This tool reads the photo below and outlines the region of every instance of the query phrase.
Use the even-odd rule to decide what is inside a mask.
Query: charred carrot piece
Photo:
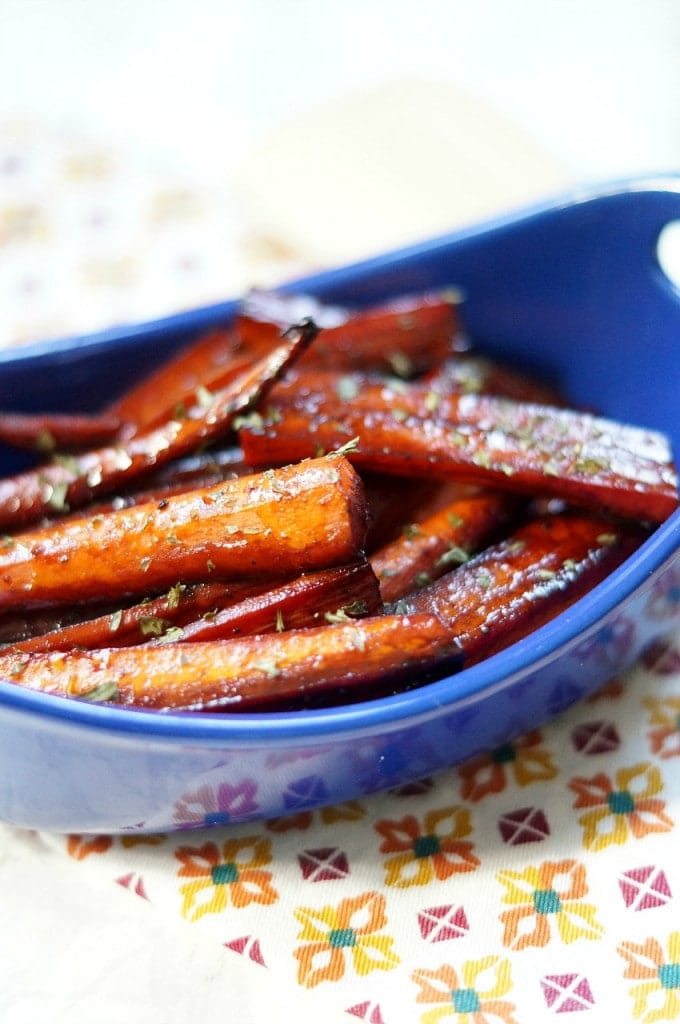
[[[360,562],[352,565],[335,567],[299,576],[276,587],[245,596],[243,600],[186,625],[171,638],[179,642],[195,642],[295,629],[322,624],[326,621],[339,621],[379,614],[383,611],[378,582],[368,562]]]
[[[30,450],[45,455],[57,450],[64,452],[75,451],[113,441],[120,428],[120,421],[113,415],[40,414],[0,413],[0,442],[14,448]]]
[[[565,609],[608,574],[637,548],[647,535],[643,530],[614,524],[606,518],[568,512],[555,516],[529,521],[505,539],[489,547],[460,567],[399,602],[399,608],[411,614],[434,614],[454,632],[458,646],[468,665],[487,657],[526,635]]]
[[[361,470],[458,480],[525,494],[553,496],[577,505],[601,508],[625,517],[662,522],[678,507],[678,477],[666,437],[658,432],[620,425],[614,421],[557,408],[525,405],[491,397],[470,395],[459,398],[460,421],[456,422],[357,410],[336,405],[316,414],[278,406],[275,421],[242,429],[240,439],[246,461],[254,465],[298,459],[353,443],[350,458]]]
[[[254,293],[246,299],[237,321],[237,330],[246,343],[256,342],[261,336],[261,324],[266,321],[280,326],[291,313],[299,315],[299,309],[310,309],[309,313],[323,329],[315,343],[304,356],[302,363],[343,370],[375,368],[394,373],[401,377],[410,377],[435,367],[456,349],[461,332],[456,295],[450,290],[401,296],[363,311],[350,311],[321,305],[315,300],[296,295],[288,296],[281,293]]]
[[[18,652],[31,653],[51,651],[86,650],[109,647],[132,646],[157,637],[174,638],[187,622],[195,622],[204,615],[210,618],[224,608],[243,601],[249,596],[268,590],[271,584],[264,581],[252,582],[240,583],[207,583],[188,586],[179,583],[163,595],[126,607],[110,608],[104,613],[88,618],[83,616],[84,609],[80,609],[80,621],[60,623],[54,610],[52,626],[31,635],[12,639],[11,635],[4,640],[5,644]]]
[[[331,457],[227,481],[207,490],[192,491],[157,504],[140,505],[88,519],[76,519],[7,539],[0,549],[0,607],[20,608],[43,603],[72,603],[105,594],[111,599],[117,595],[158,593],[179,582],[190,583],[209,579],[276,578],[353,561],[361,555],[366,534],[366,509],[362,481],[345,458]]]
[[[311,341],[317,330],[314,324],[307,322],[293,328],[275,350],[258,361],[223,390],[209,396],[183,418],[172,420],[160,427],[141,432],[119,446],[107,447],[78,455],[69,460],[49,464],[0,481],[0,529],[13,530],[74,507],[81,507],[94,498],[128,485],[142,475],[194,450],[203,443],[216,440],[228,433],[236,417],[246,411],[266,393],[277,377]]]
[[[188,409],[197,403],[197,396],[203,388],[216,388],[235,366],[239,372],[243,370],[243,356],[240,338],[234,329],[218,328],[201,335],[125,392],[108,406],[106,411],[120,422],[139,429],[173,418],[173,411],[181,408]]]
[[[394,616],[373,617],[351,622],[229,640],[187,644],[148,645],[88,652],[55,652],[31,655],[0,652],[0,677],[32,689],[93,701],[107,701],[151,709],[250,711],[288,703],[299,706],[323,696],[329,701],[364,699],[409,676],[456,665],[450,633],[434,616]]]
[[[497,536],[517,511],[517,503],[510,495],[491,492],[482,492],[465,498],[455,499],[443,508],[419,522],[409,523],[400,537],[373,553],[370,558],[371,564],[380,582],[380,593],[385,603],[394,602],[443,575],[453,568],[464,563],[484,545]]]

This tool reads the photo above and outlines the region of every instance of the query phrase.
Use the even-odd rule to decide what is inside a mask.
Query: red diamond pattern
[[[565,1013],[589,1010],[595,1002],[587,977],[582,975],[571,973],[558,975],[548,975],[541,979],[541,984],[547,1006],[552,1009],[554,1013]]]
[[[627,908],[639,911],[661,906],[669,902],[673,898],[666,874],[662,869],[654,866],[646,866],[624,872],[618,879],[624,902]]]
[[[126,875],[120,877],[116,880],[119,885],[133,892],[142,898],[148,900],[148,896],[145,889],[144,881],[141,875],[137,875],[135,872],[131,872]]]
[[[366,1022],[366,1024],[385,1024],[380,1006],[369,1000],[365,1002],[354,1005],[347,1010],[348,1014],[356,1017]]]
[[[318,882],[342,879],[349,875],[350,871],[346,855],[343,851],[336,847],[304,850],[297,856],[303,879],[312,882]]]
[[[224,943],[225,947],[230,949],[242,955],[246,955],[252,961],[265,968],[266,966],[258,939],[248,935]]]
[[[539,808],[530,807],[515,810],[502,815],[498,820],[498,827],[502,838],[505,843],[515,846],[535,842],[540,842],[550,835],[550,827],[543,811]]]
[[[576,750],[587,755],[592,755],[614,751],[620,746],[621,740],[617,729],[614,723],[603,721],[595,721],[582,724],[574,728],[571,735],[573,744]]]
[[[451,940],[463,936],[469,929],[469,924],[463,906],[443,905],[422,910],[418,915],[418,922],[422,938],[432,943]]]

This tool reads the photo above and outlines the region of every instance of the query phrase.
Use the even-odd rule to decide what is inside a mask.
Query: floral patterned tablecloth
[[[196,790],[184,820],[227,822],[217,827],[150,836],[36,835],[0,826],[0,867],[11,865],[32,894],[51,890],[55,908],[65,868],[87,896],[90,917],[97,918],[97,897],[108,886],[122,893],[117,913],[126,928],[145,931],[140,918],[126,922],[134,901],[143,901],[172,943],[232,979],[249,977],[254,1000],[266,992],[267,1020],[363,1021],[367,1024],[586,1021],[673,1021],[680,1016],[680,638],[554,722],[468,763],[392,791],[311,812],[294,808],[280,819],[230,827],[229,815],[253,799],[246,787]],[[32,147],[30,127],[6,130],[0,160],[0,280],[4,344],[20,342],[45,332],[70,333],[93,328],[120,315],[132,318],[220,297],[232,289],[226,262],[218,274],[215,252],[237,244],[227,210],[208,216],[213,198],[149,173],[127,177],[122,201],[136,230],[126,233],[111,201],[118,166],[110,156],[69,137],[42,148]],[[53,928],[57,945],[76,927],[65,912],[46,925],[44,900],[40,927]],[[6,1021],[24,1023],[25,992],[15,992]],[[108,935],[103,924],[92,959],[106,958]],[[65,237],[57,279],[48,254]],[[152,1021],[150,1013],[128,1005],[130,1021]],[[5,907],[10,903],[10,874],[1,874]],[[153,980],[159,1001],[170,975]],[[31,922],[29,897],[21,906],[22,923]],[[181,973],[177,957],[166,957],[167,970]],[[236,1019],[220,1006],[213,1019]],[[238,1019],[249,1024],[249,1010],[242,1005]],[[4,993],[11,981],[6,954]],[[54,1020],[76,1020],[68,1009]],[[252,1024],[266,1017],[252,1008]],[[197,222],[204,247],[196,250]],[[188,989],[196,979],[187,969]],[[79,203],[70,202],[77,184]]]

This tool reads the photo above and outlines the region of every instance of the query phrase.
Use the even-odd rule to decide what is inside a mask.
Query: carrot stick
[[[310,342],[316,333],[316,326],[308,322],[292,329],[275,350],[258,361],[221,391],[206,397],[206,401],[190,410],[185,418],[172,420],[160,427],[141,432],[119,446],[107,447],[78,455],[69,460],[49,464],[0,481],[0,529],[8,530],[17,529],[51,515],[84,505],[95,497],[112,492],[144,474],[194,450],[200,445],[224,436],[231,428],[235,418],[247,410],[266,393],[280,373]]]
[[[609,519],[570,512],[531,521],[521,526],[509,537],[486,549],[466,563],[398,603],[399,609],[411,614],[434,614],[451,629],[468,666],[508,646],[557,615],[609,573],[637,548],[645,537],[645,531],[613,525]]]
[[[482,492],[465,498],[456,499],[423,520],[410,524],[398,538],[373,553],[369,561],[380,582],[380,592],[385,603],[393,602],[448,572],[452,568],[466,562],[476,550],[499,534],[516,510],[517,504],[509,495],[490,492]]]
[[[311,315],[323,328],[319,338],[304,356],[303,363],[340,370],[376,368],[407,378],[438,365],[456,348],[461,330],[457,309],[456,297],[451,290],[401,296],[366,310],[351,311],[325,307],[316,300],[297,295],[288,296],[281,293],[255,292],[246,298],[236,322],[237,330],[246,344],[260,341],[262,334],[262,323],[269,322],[280,327],[292,316],[298,315],[302,304],[307,303]]]
[[[120,422],[117,417],[108,414],[94,415],[59,414],[55,413],[41,414],[0,413],[0,442],[14,448],[31,450],[43,454],[48,454],[56,450],[63,451],[74,451],[100,444],[109,443],[114,439],[120,428]]]
[[[106,412],[122,423],[126,423],[138,430],[171,418],[174,410],[183,407],[187,409],[196,404],[196,394],[201,389],[219,387],[235,368],[241,373],[243,369],[243,347],[236,330],[218,328],[200,336],[108,405]]]
[[[298,459],[356,442],[347,452],[359,469],[402,475],[454,479],[523,494],[554,496],[575,504],[601,508],[618,515],[662,523],[678,506],[678,479],[666,437],[654,431],[625,426],[609,420],[558,408],[528,405],[485,396],[466,395],[458,400],[460,420],[455,422],[352,409],[351,405],[327,407],[315,414],[279,406],[274,422],[244,427],[239,434],[246,461],[254,465]]]
[[[250,577],[276,578],[355,560],[362,552],[366,529],[366,509],[362,483],[348,461],[340,457],[330,457],[227,481],[210,488],[172,497],[161,503],[141,505],[89,519],[76,519],[7,539],[0,549],[0,607],[26,607],[42,603],[72,603],[105,594],[111,599],[118,595],[156,593],[181,582]]]
[[[172,637],[178,642],[195,642],[295,629],[322,624],[323,622],[375,615],[384,610],[376,577],[368,562],[359,562],[351,565],[335,567],[305,574],[272,588],[248,595],[241,601],[186,625]]]
[[[434,616],[407,616],[395,615],[237,639],[187,644],[150,645],[85,652],[55,652],[31,655],[0,653],[0,677],[29,688],[92,701],[106,701],[152,709],[247,711],[280,706],[283,701],[298,706],[321,695],[333,702],[369,697],[376,688],[381,691],[415,672],[451,666],[454,662],[450,633]]]
[[[128,646],[145,642],[154,637],[168,637],[180,632],[185,623],[199,621],[199,616],[206,615],[210,618],[224,608],[242,601],[248,596],[265,591],[272,585],[266,581],[252,581],[244,583],[201,583],[190,586],[176,585],[164,594],[127,607],[109,608],[106,613],[65,624],[54,621],[52,627],[30,636],[14,640],[10,635],[4,642],[16,652],[33,653],[50,651],[89,650],[98,648]],[[59,610],[53,610],[53,617],[59,615]]]

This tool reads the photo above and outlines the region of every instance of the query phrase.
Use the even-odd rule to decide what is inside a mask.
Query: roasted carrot
[[[507,494],[481,491],[464,498],[458,497],[421,521],[410,523],[399,537],[371,554],[370,561],[380,583],[380,592],[384,602],[393,602],[443,575],[452,568],[465,562],[484,545],[495,539],[517,511],[517,502]]]
[[[242,343],[234,328],[217,328],[202,334],[110,403],[106,411],[120,422],[128,424],[135,431],[171,418],[175,409],[183,408],[187,409],[196,404],[196,396],[203,388],[214,389],[236,367],[240,373],[243,368]]]
[[[0,549],[0,608],[81,601],[104,594],[108,596],[159,592],[178,583],[199,582],[207,578],[280,577],[355,560],[362,554],[366,530],[366,505],[361,481],[346,459],[336,456],[227,481],[207,490],[192,491],[156,504],[141,505],[95,517],[72,520],[7,539]]]
[[[14,448],[30,450],[46,456],[56,450],[64,452],[74,451],[100,444],[108,443],[114,440],[120,428],[120,422],[116,416],[107,414],[93,415],[59,414],[27,414],[3,412],[0,415],[0,442]]]
[[[438,366],[460,343],[461,327],[458,315],[456,295],[451,289],[396,297],[370,309],[353,311],[320,305],[316,300],[303,296],[278,293],[255,292],[246,298],[236,322],[237,330],[246,344],[260,342],[263,324],[268,322],[279,327],[302,310],[309,309],[309,313],[323,329],[317,340],[304,356],[303,363],[341,370],[376,368],[407,378]]]
[[[131,646],[158,637],[172,638],[188,622],[197,622],[200,616],[211,618],[224,608],[243,601],[248,597],[271,589],[271,581],[260,580],[234,583],[201,583],[188,586],[183,584],[176,585],[162,595],[125,607],[110,607],[99,615],[95,606],[88,618],[84,613],[88,610],[80,605],[78,621],[59,623],[59,615],[64,613],[63,609],[52,609],[53,623],[29,636],[4,636],[4,646],[11,646],[14,651],[28,653],[51,651],[86,650],[108,647]]]
[[[400,610],[413,614],[432,614],[450,628],[467,666],[493,654],[526,635],[565,609],[607,575],[640,545],[647,534],[641,529],[613,524],[608,518],[573,512],[528,521],[507,538],[487,548],[465,564],[399,602]]]
[[[249,595],[217,612],[188,623],[171,637],[178,642],[194,642],[281,631],[319,625],[326,621],[339,621],[379,614],[383,611],[378,582],[369,562],[363,561],[351,565],[334,567],[301,575],[277,586]]]
[[[323,696],[330,702],[370,698],[376,687],[381,691],[416,672],[430,672],[457,664],[450,633],[434,616],[394,616],[372,617],[349,623],[335,623],[312,628],[227,640],[188,644],[147,645],[87,652],[55,652],[31,655],[0,652],[0,677],[23,686],[65,696],[156,709],[242,711],[257,710],[284,702],[299,706]]]
[[[171,460],[190,453],[202,444],[216,441],[230,430],[235,418],[246,411],[267,392],[277,377],[311,341],[318,330],[310,321],[291,329],[275,350],[256,362],[221,391],[208,395],[182,418],[171,420],[162,426],[143,431],[117,446],[104,448],[77,455],[69,460],[49,464],[0,481],[0,529],[8,530],[17,529],[73,507],[81,507],[97,496],[110,493]]]
[[[241,429],[240,438],[246,461],[254,465],[290,461],[352,444],[350,459],[359,469],[409,476],[440,477],[526,494],[558,497],[574,504],[606,509],[614,514],[662,523],[678,506],[678,478],[666,437],[657,432],[626,426],[595,416],[550,407],[532,406],[484,396],[469,395],[460,398],[461,419],[457,422],[360,410],[337,405],[314,414],[278,406],[275,417],[261,426],[252,423]]]

